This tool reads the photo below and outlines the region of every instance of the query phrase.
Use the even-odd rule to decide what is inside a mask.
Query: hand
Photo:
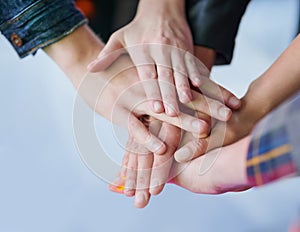
[[[175,155],[175,159],[179,162],[184,162],[192,159],[214,148],[229,144],[248,134],[256,123],[268,113],[293,94],[300,90],[299,75],[300,71],[299,66],[296,61],[295,57],[300,57],[300,53],[294,51],[299,51],[300,45],[300,36],[298,36],[292,43],[267,71],[251,83],[246,94],[242,100],[242,108],[234,112],[228,123],[218,122],[213,126],[210,136],[204,139],[194,140],[187,144],[183,148],[178,150]],[[282,82],[282,76],[284,76],[288,81]]]
[[[217,148],[233,143],[246,136],[250,133],[253,128],[255,124],[262,116],[260,111],[257,111],[257,109],[249,106],[248,101],[246,97],[244,97],[241,102],[242,102],[242,107],[238,110],[234,111],[229,121],[225,122],[220,121],[216,120],[212,120],[212,126],[210,135],[205,138],[197,138],[191,139],[182,147],[176,151],[175,156],[176,161],[181,163],[186,162],[198,157],[215,148]]]
[[[138,119],[142,114],[149,114],[158,119],[168,121],[172,124],[179,126],[188,131],[199,134],[207,134],[208,127],[206,123],[191,116],[186,114],[180,114],[178,118],[171,117],[167,118],[165,114],[155,114],[149,109],[144,92],[138,85],[138,80],[136,71],[129,59],[125,56],[120,57],[110,68],[103,72],[92,74],[86,74],[86,66],[104,46],[101,42],[87,26],[83,26],[65,38],[43,49],[60,67],[64,71],[83,98],[88,104],[102,116],[109,120],[117,123],[129,129],[132,137],[136,138],[136,141],[140,141],[147,144],[148,149],[159,153],[157,149],[163,152],[165,148],[162,142],[157,139],[142,125]],[[213,116],[221,110],[219,101],[211,101],[217,103],[212,106],[213,112],[209,115]],[[220,100],[222,103],[222,95],[225,95],[225,102],[228,101],[230,94],[221,91]],[[230,114],[230,110],[228,115],[215,115],[219,119],[228,120]],[[197,102],[205,102],[206,100],[203,95],[197,95],[201,98],[194,100]],[[196,104],[200,110],[206,107]],[[218,90],[218,85],[214,84],[213,88]],[[154,80],[150,80],[148,84],[151,85]],[[207,107],[206,112],[211,111]]]
[[[163,113],[159,114],[153,113],[149,108],[145,94],[141,87],[141,85],[137,78],[136,70],[126,55],[123,55],[111,66],[107,70],[103,72],[88,74],[82,82],[79,89],[79,94],[88,102],[90,106],[102,116],[114,123],[128,128],[130,134],[137,142],[146,146],[150,151],[158,153],[163,153],[165,149],[163,142],[159,140],[148,131],[137,118],[143,115],[149,115],[162,121],[168,122],[183,129],[194,133],[201,137],[207,136],[209,131],[209,127],[205,121],[196,118],[188,114],[180,112],[178,117],[170,117]],[[231,115],[231,110],[223,104],[223,97],[228,102],[234,96],[226,90],[207,78],[203,78],[200,89],[203,93],[207,93],[211,98],[202,96],[202,94],[192,91],[193,96],[195,100],[187,105],[197,111],[203,112],[214,118],[224,121],[228,120]],[[152,86],[154,80],[150,80],[145,84]]]
[[[144,0],[140,2],[137,14],[134,20],[129,24],[112,35],[105,47],[94,62],[89,65],[89,69],[94,72],[104,70],[114,62],[126,49],[136,67],[141,81],[145,81],[153,79],[158,79],[151,86],[143,85],[147,97],[150,101],[153,112],[160,113],[165,112],[170,116],[177,116],[179,112],[178,104],[176,98],[175,85],[179,98],[180,102],[185,103],[190,102],[193,98],[188,79],[189,77],[193,85],[199,87],[201,84],[201,76],[209,76],[209,72],[203,65],[199,66],[192,54],[193,54],[193,45],[192,36],[186,20],[184,1],[180,0],[166,0],[160,1]]]
[[[250,136],[246,137],[231,145],[210,151],[210,152],[187,163],[178,163],[174,161],[168,179],[167,177],[172,159],[172,153],[179,142],[178,137],[173,137],[169,136],[167,144],[170,152],[167,157],[163,156],[151,156],[147,158],[143,158],[137,161],[141,156],[137,156],[129,157],[133,154],[126,153],[123,160],[122,169],[115,182],[110,184],[110,190],[119,193],[129,196],[135,196],[135,206],[139,208],[145,207],[149,202],[151,194],[158,194],[162,189],[167,180],[169,179],[168,183],[172,183],[195,193],[210,194],[218,194],[230,191],[241,191],[249,189],[246,173],[246,160],[248,148],[250,141]],[[183,137],[182,143],[185,143],[194,137],[189,133],[186,133]],[[153,158],[163,158],[164,162],[154,162],[153,169],[151,170]],[[153,185],[156,178],[160,179],[163,184],[157,185]],[[150,191],[156,186],[158,186],[156,192]],[[157,173],[158,177],[154,174],[157,170],[157,166],[159,168]],[[136,147],[141,152],[141,147]]]
[[[158,121],[150,122],[150,129],[161,139],[167,144],[167,152],[163,155],[154,154],[137,143],[131,138],[128,141],[125,155],[123,159],[122,168],[115,181],[109,185],[110,190],[115,192],[124,194],[127,196],[135,196],[134,205],[138,208],[144,208],[149,202],[151,195],[157,195],[162,191],[165,184],[168,180],[173,161],[173,155],[180,141],[181,132],[180,129],[173,126],[167,123],[162,123]]]
[[[180,164],[175,162],[172,168],[172,172],[179,173],[176,177],[171,180],[171,182],[190,191],[197,193],[214,194],[218,194],[230,191],[239,191],[248,189],[249,187],[246,174],[246,163],[248,147],[250,142],[250,137],[248,136],[231,145],[210,151],[204,155],[184,164]],[[189,140],[189,138],[184,138],[185,140]]]

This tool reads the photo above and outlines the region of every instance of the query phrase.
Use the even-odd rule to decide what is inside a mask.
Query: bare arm
[[[199,156],[214,148],[220,147],[224,145],[230,144],[249,134],[256,123],[268,113],[285,100],[297,92],[300,88],[300,67],[298,63],[300,59],[300,36],[298,36],[275,62],[270,68],[251,84],[245,96],[241,99],[242,103],[240,109],[233,112],[232,116],[226,124],[219,121],[214,124],[210,136],[204,139],[194,140],[190,142],[185,146],[177,151],[175,155],[176,160],[180,162],[184,162]]]

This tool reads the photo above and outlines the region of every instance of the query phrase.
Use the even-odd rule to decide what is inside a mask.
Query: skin
[[[198,65],[192,54],[201,52],[207,55],[202,61],[209,67],[214,60],[215,52],[210,49],[198,48],[199,51],[194,51],[192,36],[185,15],[185,1],[181,0],[164,0],[160,1],[152,0],[140,0],[137,13],[133,21],[113,34],[110,38],[107,44],[98,56],[99,57],[88,66],[89,70],[93,72],[103,71],[113,63],[123,52],[128,52],[137,69],[139,78],[142,82],[150,80],[156,80],[150,85],[143,85],[148,101],[153,112],[158,113],[166,112],[169,116],[179,116],[179,107],[176,96],[177,92],[180,103],[189,103],[194,97],[190,87],[189,80],[196,87],[202,86],[202,78],[203,72],[208,76],[207,70],[199,70]],[[236,102],[237,103],[228,106],[235,108],[240,103]]]
[[[142,190],[140,195],[145,194],[147,198],[149,191],[149,185],[157,179],[158,184],[154,185],[153,194],[159,193],[163,187],[171,166],[169,160],[173,155],[177,146],[170,146],[164,141],[169,141],[169,136],[174,134],[181,127],[199,136],[206,136],[208,129],[206,122],[186,114],[180,113],[178,117],[171,117],[163,113],[157,114],[152,111],[147,103],[145,93],[141,87],[130,89],[130,91],[124,91],[131,87],[139,84],[138,75],[128,56],[122,56],[112,65],[106,71],[91,74],[86,72],[86,67],[97,55],[104,47],[104,45],[87,26],[82,26],[63,39],[45,48],[45,52],[53,59],[69,78],[79,93],[92,108],[101,115],[114,123],[122,125],[126,127],[135,144],[142,145],[138,150],[141,151],[145,150],[144,154],[151,154],[152,158],[146,158],[139,156],[131,162],[132,169],[139,167],[143,169],[151,168],[153,164],[158,167],[163,166],[164,168],[156,173],[150,181],[151,172],[146,172],[146,177],[142,174],[136,174],[132,179],[136,178],[140,180],[136,185],[135,181],[133,187],[137,186]],[[194,91],[192,93],[195,99],[195,104],[190,103],[195,110],[198,110],[224,121],[228,120],[231,115],[231,111],[225,115],[223,110],[219,109],[230,109],[225,105],[230,105],[231,99],[236,97],[228,91],[209,80],[207,77],[203,77],[204,86],[210,86],[211,92],[207,91],[207,95],[213,96],[208,98]],[[143,115],[149,115],[161,121],[164,121],[161,131],[156,135],[148,130],[138,118]],[[209,57],[215,57],[210,49],[200,48],[195,51],[200,51]],[[154,152],[156,155],[165,153],[165,157],[161,156],[152,163]],[[137,202],[137,207],[143,207],[143,201]],[[125,93],[125,95],[118,99],[121,93]],[[206,59],[207,64],[214,62]],[[240,102],[238,102],[234,107],[239,107]],[[209,103],[210,109],[207,106],[206,99]],[[143,103],[134,108],[139,102]],[[101,93],[100,99],[98,97],[100,91]],[[168,165],[164,165],[167,161]]]
[[[170,183],[175,184],[192,192],[206,194],[218,194],[230,191],[239,191],[247,189],[252,186],[248,185],[246,173],[246,159],[248,148],[250,141],[250,137],[248,136],[231,145],[216,149],[209,152],[203,156],[197,158],[187,163],[180,163],[174,162],[170,172],[170,178],[167,179]],[[123,162],[123,166],[128,168],[123,168],[115,182],[110,185],[110,190],[116,192],[131,196],[135,195],[134,205],[139,208],[145,207],[149,202],[150,198],[150,194],[143,190],[143,186],[138,186],[128,194],[128,190],[126,185],[126,181],[130,170],[130,166],[128,157],[129,153],[125,154]],[[178,140],[176,134],[174,134],[166,141],[169,147],[176,147]],[[192,134],[186,134],[182,140],[188,140],[192,138]],[[211,159],[215,161],[207,165],[207,160]],[[125,188],[121,188],[118,186],[125,186]],[[171,153],[169,157],[173,157]],[[173,160],[171,159],[171,165]]]
[[[160,114],[153,113],[146,101],[146,95],[139,85],[136,70],[130,61],[127,56],[122,56],[110,68],[105,71],[93,74],[87,73],[86,68],[87,64],[92,61],[104,47],[104,45],[87,26],[83,26],[68,36],[56,43],[44,49],[47,54],[52,58],[67,75],[79,93],[94,110],[102,116],[116,124],[123,126],[128,129],[131,136],[138,142],[142,143],[150,151],[162,154],[166,151],[166,147],[164,143],[150,132],[138,119],[142,115],[150,115],[157,119],[165,121],[202,136],[206,136],[209,128],[206,122],[202,120],[180,112],[177,118],[168,116],[164,113]],[[215,100],[211,99],[211,104],[214,110],[211,115],[222,120],[228,120],[231,114],[231,110],[219,101],[223,99]],[[197,101],[205,101],[203,95],[194,92]],[[222,91],[227,96],[226,102],[234,96],[223,88]],[[201,106],[198,110],[210,112],[209,108]],[[227,114],[220,114],[220,108],[225,110]],[[218,89],[218,85],[211,83]],[[120,99],[120,93],[124,93]],[[153,83],[150,81],[149,86]]]
[[[178,150],[175,154],[175,159],[179,162],[186,162],[199,156],[215,148],[232,143],[249,134],[249,133],[257,122],[269,112],[295,93],[300,90],[300,68],[298,61],[300,58],[300,37],[299,34],[291,44],[271,66],[270,68],[253,82],[251,84],[246,94],[241,100],[241,106],[238,110],[234,111],[229,121],[225,123],[219,121],[215,121],[210,134],[208,137],[200,139],[194,139]]]
[[[184,145],[175,152],[175,159],[180,163],[184,163],[194,159],[216,148],[231,144],[248,135],[256,123],[269,112],[300,89],[300,69],[297,62],[300,58],[300,36],[298,36],[287,49],[266,72],[251,84],[245,96],[241,99],[242,103],[241,108],[233,112],[232,116],[228,122],[213,121],[213,127],[209,136],[201,139],[196,139],[193,137],[183,137]],[[156,186],[151,183],[152,176],[149,182],[150,171],[143,174],[148,177],[143,179],[146,183],[150,183],[146,189],[146,186],[143,190],[144,197],[142,203],[134,203],[138,207],[143,207],[147,205],[150,198],[150,194],[158,194],[162,189],[163,181],[167,179],[164,173],[161,177],[161,182]],[[185,181],[181,184],[180,180],[174,179],[175,183],[194,192],[206,192],[201,189],[199,190],[192,184],[194,177],[191,172],[185,172],[192,174],[185,177],[191,177],[191,182]],[[150,163],[144,165],[148,170],[159,156],[154,156],[154,161],[149,159],[145,161]],[[166,144],[169,149],[178,146],[178,143]],[[213,188],[209,187],[206,193],[218,193]],[[220,192],[227,190],[218,184],[216,185]],[[176,133],[176,129],[170,129],[174,131],[168,134],[170,137]],[[138,179],[136,180],[132,179],[130,181],[135,183],[141,181]],[[134,194],[134,189],[129,188],[132,196]],[[131,156],[136,156],[136,154],[129,154],[129,161]],[[160,168],[169,168],[166,164]],[[173,157],[170,153],[167,157]],[[137,171],[143,173],[143,169]],[[140,196],[141,189],[138,190]],[[153,165],[154,169],[158,167]],[[242,186],[237,185],[239,189]],[[205,159],[200,157],[200,160]],[[200,116],[203,117],[202,113]]]
[[[138,208],[142,208],[146,206],[150,199],[151,195],[157,195],[162,191],[166,182],[170,179],[169,174],[172,166],[174,153],[177,149],[180,143],[181,137],[181,131],[179,128],[164,122],[160,123],[159,121],[151,121],[149,127],[150,125],[151,130],[155,131],[159,138],[165,142],[167,148],[165,153],[161,155],[156,154],[146,149],[135,141],[133,138],[129,138],[127,145],[123,167],[116,179],[110,186],[111,191],[124,193],[128,197],[134,197],[134,205]],[[199,47],[195,47],[196,54],[197,58],[205,61],[205,65],[210,69],[214,63],[215,56],[212,53],[210,49]],[[207,114],[198,113],[198,116],[209,122],[210,118]],[[201,102],[194,102],[195,105],[200,106],[205,106],[207,102]],[[208,85],[209,89],[216,89]],[[225,99],[227,93],[225,93]],[[179,174],[180,167],[178,171]]]

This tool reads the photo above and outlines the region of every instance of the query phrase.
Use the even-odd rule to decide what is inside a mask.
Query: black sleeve
[[[200,45],[214,49],[217,53],[216,64],[229,64],[232,59],[235,42],[235,38],[237,34],[238,28],[242,17],[250,0],[187,0],[187,16],[192,33],[195,45]]]

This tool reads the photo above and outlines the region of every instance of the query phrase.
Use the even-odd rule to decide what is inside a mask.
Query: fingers
[[[111,183],[110,182],[109,187],[110,191],[112,191],[116,193],[124,194],[125,187],[125,183],[127,172],[128,163],[129,159],[129,153],[127,152],[126,151],[122,160],[122,164],[121,169],[117,174],[117,176],[115,180]],[[128,141],[127,145],[128,147],[128,143],[129,143]],[[130,138],[129,141],[131,141]]]
[[[180,129],[164,122],[161,128],[161,123],[152,122],[150,126],[151,130],[158,134],[159,138],[165,140],[168,146],[167,152],[162,156],[154,155],[146,149],[146,148],[135,142],[133,138],[130,138],[126,147],[126,152],[122,164],[122,168],[118,175],[117,181],[110,185],[110,190],[119,193],[124,193],[125,195],[130,197],[135,196],[134,203],[135,207],[142,208],[146,206],[149,202],[151,194],[155,195],[160,193],[168,179],[173,161],[173,155],[180,141],[181,135]]]
[[[136,48],[132,48],[128,50],[131,58],[136,67],[138,74],[140,80],[142,81],[145,92],[147,98],[150,102],[151,109],[156,113],[161,113],[165,111],[162,101],[161,93],[158,81],[157,80],[157,73],[155,64],[153,60],[148,54],[148,47],[144,44],[143,48],[139,48],[136,52]]]
[[[230,134],[226,133],[226,123],[218,122],[216,126],[212,129],[211,133],[208,137],[204,138],[196,138],[192,139],[191,137],[187,138],[182,142],[183,146],[175,152],[174,156],[176,161],[181,163],[189,161],[198,157],[215,148],[217,148],[222,147],[222,146],[227,144],[228,137],[230,137]]]
[[[189,82],[188,80],[185,62],[184,63],[184,58],[182,52],[178,50],[175,50],[172,54],[172,63],[174,79],[176,87],[177,92],[180,102],[185,103],[183,104],[190,102],[192,99],[192,95]]]
[[[119,34],[115,33],[117,34],[112,34],[112,35],[107,43],[103,49],[98,56],[97,59],[90,63],[87,68],[90,72],[99,72],[104,70],[108,68],[118,57],[126,52],[126,50],[121,48],[123,48],[124,47],[122,42],[121,41]]]
[[[179,109],[177,101],[176,92],[173,79],[173,72],[170,66],[159,66],[161,65],[157,66],[157,71],[160,89],[162,98],[164,105],[165,111],[167,115],[173,117],[178,115],[179,111]]]
[[[199,88],[199,89],[204,95],[224,103],[225,104],[233,109],[238,109],[241,105],[241,104],[240,100],[229,91],[226,89],[220,86],[216,83],[213,81],[209,79],[210,75],[210,73],[207,67],[196,57],[192,54],[188,52],[185,55],[185,62],[187,69],[189,78],[194,86]]]
[[[137,179],[134,203],[135,207],[140,208],[144,208],[148,203],[150,199],[149,187],[150,183],[151,173],[151,169],[153,162],[153,156],[150,152],[146,155],[138,155],[138,164]]]
[[[221,121],[228,121],[232,114],[232,110],[222,103],[216,100],[212,99],[194,91],[192,91],[193,97],[194,100],[186,105],[195,111],[201,112]]]
[[[177,148],[179,144],[181,136],[181,130],[178,128],[167,123],[163,123],[159,134],[159,138],[164,138],[164,140],[167,145],[167,150],[165,154],[161,156],[157,155],[154,155],[154,159],[151,176],[150,188],[150,192],[152,195],[156,195],[160,193],[163,189],[164,186],[168,179],[171,167],[172,167],[173,159],[173,155]]]
[[[123,160],[122,168],[119,174],[117,179],[109,186],[110,190],[119,193],[123,193],[127,196],[130,197],[134,196],[134,203],[135,207],[139,208],[143,208],[149,203],[150,197],[149,189],[151,174],[151,169],[153,162],[153,156],[150,152],[140,145],[136,143],[131,139],[127,144],[127,151]],[[142,152],[140,153],[134,153],[136,152]],[[123,161],[126,160],[126,162]]]
[[[188,142],[182,147],[175,152],[174,156],[176,161],[180,163],[188,162],[189,161],[205,153],[207,149],[208,143],[208,139],[206,138],[202,139],[194,138],[193,140]]]
[[[165,152],[166,148],[165,144],[159,139],[151,133],[141,121],[137,119],[135,115],[131,114],[129,115],[128,126],[128,131],[130,135],[131,136],[132,136],[137,143],[142,145],[146,147],[148,150],[158,154],[162,154]]]
[[[125,195],[130,197],[135,196],[134,203],[135,207],[139,208],[143,208],[148,204],[150,197],[149,189],[151,174],[151,169],[153,162],[153,157],[152,153],[148,151],[145,147],[135,142],[133,138],[130,138],[127,144],[126,151],[128,158],[127,164],[125,168],[126,172],[126,177],[124,182],[123,180],[124,187],[124,191],[123,191]]]
[[[182,163],[187,162],[193,159],[194,158],[199,156],[205,153],[207,149],[209,140],[208,137],[201,139],[196,136],[194,136],[190,133],[185,133],[182,139],[181,144],[183,144],[183,146],[175,152],[174,157],[177,162]],[[211,124],[211,118],[205,114],[198,112],[196,114],[198,118],[200,118],[206,121],[210,124]]]
[[[160,114],[150,115],[157,119],[161,121],[166,122],[170,124],[180,128],[186,131],[196,134],[200,137],[206,137],[209,132],[210,126],[206,121],[190,115],[185,113],[179,112],[179,113],[178,117],[170,117],[165,114]]]
[[[140,80],[145,81],[144,89],[146,93],[147,99],[151,100],[151,107],[154,113],[160,113],[165,112],[169,116],[177,116],[179,111],[177,99],[177,93],[180,102],[185,103],[189,102],[192,98],[190,87],[187,76],[187,73],[184,61],[184,52],[176,47],[164,45],[164,46],[156,44],[149,44],[131,48],[128,51],[137,69]],[[151,85],[146,82],[150,80],[156,80],[157,83],[151,82]]]
[[[241,105],[241,103],[239,99],[235,96],[228,90],[224,88],[208,78],[202,78],[202,83],[199,89],[204,95],[219,101],[232,108],[233,109],[238,109]]]
[[[135,195],[136,185],[137,170],[138,160],[137,161],[138,156],[136,154],[129,152],[129,158],[128,163],[126,169],[126,176],[125,180],[124,193],[125,195],[130,197]]]
[[[191,53],[187,52],[186,52],[185,57],[184,57],[187,70],[188,76],[192,83],[195,87],[199,87],[202,83],[202,75],[199,70],[199,67],[197,67],[197,62],[198,64],[202,64],[198,59],[197,61],[195,57]],[[209,73],[207,70],[207,77],[209,77]]]
[[[156,113],[161,113],[165,111],[165,109],[162,100],[159,84],[157,80],[157,78],[156,69],[154,65],[144,65],[142,66],[136,66],[137,70],[140,80],[142,81],[145,92],[147,98],[150,102],[151,109]]]

